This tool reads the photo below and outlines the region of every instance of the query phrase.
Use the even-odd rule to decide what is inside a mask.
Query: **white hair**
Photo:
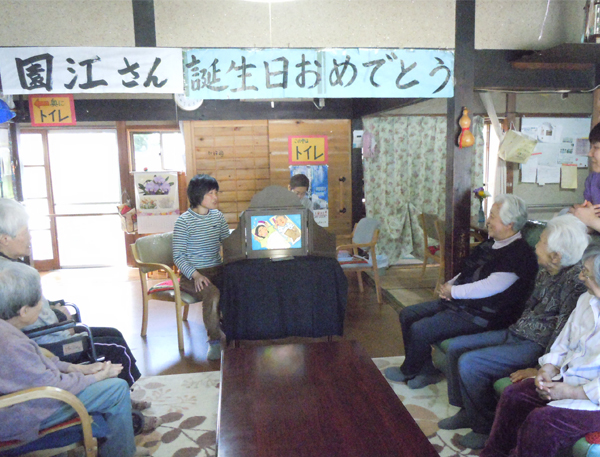
[[[501,220],[504,225],[508,225],[513,223],[513,229],[516,233],[521,230],[527,221],[528,216],[527,211],[527,205],[523,199],[513,194],[502,194],[497,196],[494,203],[500,204],[499,215]]]
[[[0,235],[6,234],[14,238],[23,227],[27,227],[29,217],[25,208],[22,204],[14,200],[5,198],[0,198]]]
[[[587,226],[580,220],[572,214],[565,214],[554,218],[549,221],[545,229],[547,233],[548,251],[561,254],[561,267],[566,267],[576,264],[581,258],[589,243],[590,236],[587,233]]]
[[[40,275],[35,269],[25,264],[18,262],[7,262],[0,262],[0,319],[7,320],[19,315],[20,309],[26,306],[33,307],[38,303],[42,295]]]
[[[590,243],[584,252],[582,259],[583,262],[593,257],[593,273],[596,284],[600,285],[600,245],[598,242]]]

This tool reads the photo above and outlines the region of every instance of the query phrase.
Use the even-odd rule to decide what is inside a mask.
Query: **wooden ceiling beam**
[[[536,62],[537,68],[533,62],[528,62],[526,68],[515,68],[514,63],[521,62],[526,53],[522,52],[502,50],[476,50],[475,67],[475,77],[474,86],[476,90],[525,91],[588,91],[595,87],[597,67],[589,62],[549,62],[545,64],[541,62]]]
[[[595,65],[591,63],[578,63],[556,62],[552,63],[548,62],[547,63],[541,62],[511,62],[511,67],[518,70],[554,70],[577,71],[583,71],[590,70],[594,69]]]

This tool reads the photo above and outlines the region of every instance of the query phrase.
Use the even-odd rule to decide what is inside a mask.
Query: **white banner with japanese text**
[[[293,49],[286,48],[256,49],[231,49],[184,49],[184,69],[187,95],[192,98],[205,99],[255,99],[320,98],[453,98],[454,52],[445,50],[405,49]]]
[[[43,48],[37,47],[22,47],[20,48],[0,48],[0,75],[2,83],[2,91],[5,95],[30,94],[105,93],[183,93],[182,52],[181,48],[166,48],[58,47]]]

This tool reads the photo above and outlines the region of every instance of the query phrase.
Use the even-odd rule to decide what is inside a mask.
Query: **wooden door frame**
[[[46,181],[46,196],[48,203],[48,210],[50,226],[50,231],[52,251],[52,259],[36,260],[33,255],[33,264],[36,269],[40,271],[46,271],[60,268],[60,261],[58,247],[56,223],[54,208],[53,188],[52,188],[50,164],[48,138],[48,129],[21,129],[18,135],[29,134],[40,134],[42,139],[44,170]],[[23,169],[30,167],[22,165]]]
[[[42,141],[44,152],[44,162],[46,181],[48,199],[52,249],[53,251],[53,259],[43,260],[37,260],[33,259],[33,264],[36,269],[40,271],[48,271],[60,268],[60,257],[58,247],[55,207],[51,176],[52,176],[49,151],[48,133],[54,131],[64,132],[67,131],[81,132],[108,131],[115,131],[116,133],[121,182],[121,189],[123,189],[123,169],[121,161],[122,150],[122,146],[120,142],[118,123],[117,121],[117,125],[93,126],[74,126],[67,129],[63,128],[32,128],[24,127],[20,129],[19,135],[33,133],[42,135]],[[129,249],[127,249],[127,258],[129,261]],[[61,217],[70,217],[67,215],[61,215]],[[127,154],[127,149],[125,146],[125,154]],[[127,172],[128,177],[130,172]],[[24,169],[25,167],[21,164]]]

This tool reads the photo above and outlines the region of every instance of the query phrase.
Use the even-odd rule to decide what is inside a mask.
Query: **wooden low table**
[[[439,456],[366,352],[357,342],[337,342],[225,349],[222,360],[218,428],[218,457],[284,457],[307,456],[380,457],[384,456],[405,457]]]

